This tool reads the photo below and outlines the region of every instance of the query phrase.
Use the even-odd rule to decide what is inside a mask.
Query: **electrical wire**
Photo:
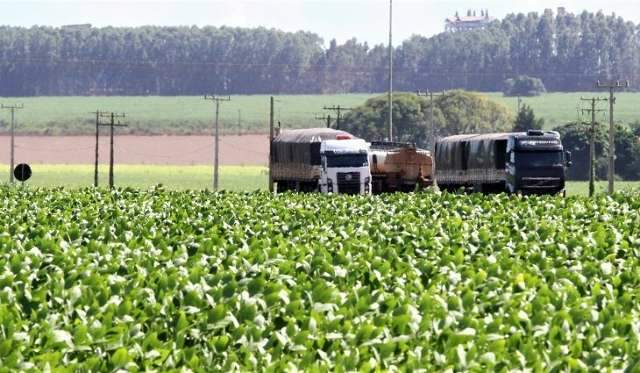
[[[141,67],[152,68],[172,66],[197,66],[220,67],[269,68],[291,68],[304,69],[308,71],[324,71],[330,69],[336,69],[332,74],[349,73],[357,73],[379,75],[387,72],[387,67],[376,67],[366,68],[356,65],[346,65],[326,64],[322,65],[308,64],[273,63],[239,63],[212,61],[154,61],[107,59],[74,59],[26,57],[18,58],[12,57],[10,62],[43,66],[52,64],[79,65],[101,65],[131,67]],[[421,68],[396,66],[393,72],[411,72],[423,77],[458,77],[463,76],[506,77],[516,74],[512,72],[480,72],[458,71],[420,71]],[[601,75],[606,71],[588,73],[582,72],[545,72],[527,71],[526,74],[533,75],[559,77],[591,77]]]

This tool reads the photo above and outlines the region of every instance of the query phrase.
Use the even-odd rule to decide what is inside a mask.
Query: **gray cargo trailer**
[[[450,190],[463,189],[478,192],[511,192],[545,194],[552,194],[564,192],[565,184],[565,168],[570,165],[570,152],[564,152],[559,134],[555,132],[530,131],[526,133],[504,133],[459,135],[443,138],[436,143],[436,181],[441,190]]]

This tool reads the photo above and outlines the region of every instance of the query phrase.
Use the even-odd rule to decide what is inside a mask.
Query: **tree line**
[[[371,46],[354,38],[340,45],[333,39],[326,48],[322,37],[310,32],[291,33],[265,28],[198,27],[158,27],[150,26],[130,28],[54,27],[35,26],[30,28],[3,26],[0,30],[0,96],[74,95],[189,95],[209,93],[223,94],[383,92],[387,88],[388,50],[384,45]],[[395,86],[398,90],[413,91],[420,89],[440,90],[457,88],[482,91],[501,91],[506,80],[523,75],[540,78],[549,91],[591,90],[597,79],[626,79],[637,81],[640,76],[640,27],[615,15],[584,12],[579,15],[545,13],[512,14],[482,30],[456,33],[444,33],[431,37],[413,36],[394,49]]]

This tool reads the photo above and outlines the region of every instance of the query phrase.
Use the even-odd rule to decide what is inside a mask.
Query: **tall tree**
[[[515,132],[525,132],[529,130],[539,130],[543,129],[544,125],[544,118],[536,118],[534,112],[532,108],[525,103],[520,109],[515,120],[513,130]]]

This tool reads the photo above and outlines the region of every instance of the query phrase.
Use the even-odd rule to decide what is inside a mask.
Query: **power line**
[[[365,68],[359,65],[321,64],[297,63],[243,63],[208,61],[154,61],[110,59],[72,59],[37,57],[12,58],[11,62],[21,62],[33,65],[47,65],[52,63],[69,64],[103,65],[107,66],[122,65],[127,67],[136,66],[155,68],[161,66],[198,66],[221,67],[242,67],[246,68],[257,67],[279,67],[289,69],[306,69],[310,71],[323,71],[329,69],[338,69],[340,73],[369,73],[373,75],[380,75],[388,69],[383,66],[379,67]],[[499,72],[444,71],[419,71],[414,67],[394,67],[394,72],[410,72],[424,76],[448,77],[453,76],[494,76],[503,77],[515,75],[515,71]],[[561,72],[531,71],[522,71],[521,74],[552,77],[592,77],[606,74],[605,70],[589,73],[573,71]],[[108,88],[112,90],[120,88]]]
[[[342,116],[341,115],[342,111],[349,111],[354,110],[353,108],[343,107],[339,105],[334,105],[329,107],[325,106],[324,105],[323,110],[327,110],[336,112],[337,113],[336,120],[336,129],[340,129],[341,120]]]
[[[220,97],[215,95],[205,95],[204,100],[210,100],[215,102],[215,125],[214,158],[214,165],[213,186],[213,190],[216,191],[218,190],[219,176],[219,109],[221,101],[231,101],[231,98],[228,96],[224,97]]]
[[[433,93],[432,91],[428,90],[424,93],[419,90],[417,92],[417,96],[429,97],[430,105],[430,136],[429,134],[430,142],[430,147],[432,154],[435,154],[435,145],[436,141],[435,136],[436,138],[435,131],[435,122],[433,110],[434,108],[434,96],[441,96],[445,94],[444,92],[440,93]]]
[[[10,168],[9,172],[10,176],[10,183],[14,184],[14,174],[13,169],[14,171],[15,141],[15,111],[25,108],[23,104],[5,105],[0,105],[0,109],[5,109],[10,110],[11,114],[11,127],[10,134],[11,132],[10,149]]]
[[[609,155],[608,178],[608,193],[613,195],[614,191],[615,163],[615,137],[614,114],[614,106],[616,102],[616,98],[614,96],[615,91],[619,89],[629,88],[629,81],[621,82],[620,80],[602,84],[599,80],[596,84],[596,88],[607,88],[610,92],[609,102],[610,108],[609,112],[610,116],[609,143]]]

